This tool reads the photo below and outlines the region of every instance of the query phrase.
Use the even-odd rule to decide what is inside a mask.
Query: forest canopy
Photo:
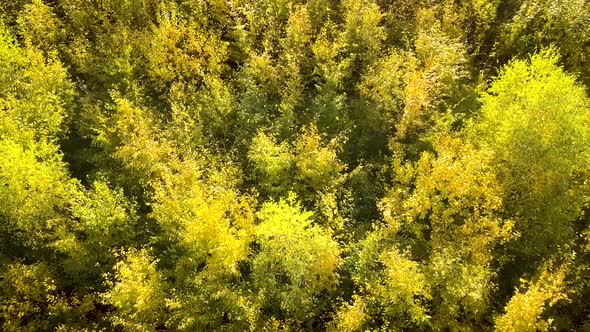
[[[6,331],[493,331],[590,330],[590,0],[296,0],[0,0],[0,329]]]

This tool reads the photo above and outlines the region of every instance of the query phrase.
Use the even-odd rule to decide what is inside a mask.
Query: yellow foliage
[[[147,74],[153,79],[160,88],[168,87],[170,83],[180,80],[196,83],[205,78],[219,75],[223,69],[223,62],[226,57],[227,43],[222,41],[214,34],[200,31],[195,27],[183,22],[173,21],[169,19],[162,22],[154,31],[154,37],[150,39],[149,48],[146,49],[149,70]]]
[[[270,202],[264,204],[257,215],[261,222],[256,228],[256,241],[260,246],[260,252],[253,258],[253,276],[259,299],[267,306],[276,306],[273,310],[281,310],[288,314],[296,325],[301,324],[312,315],[317,314],[315,304],[314,297],[324,291],[331,291],[338,285],[338,277],[337,270],[341,263],[339,244],[333,240],[330,233],[319,227],[311,224],[312,213],[303,211],[292,195],[289,202],[281,201],[277,203]]]
[[[220,179],[214,179],[214,174],[208,179],[200,172],[195,169],[199,166],[187,161],[182,166],[175,175],[167,177],[165,182],[157,186],[154,198],[152,215],[159,223],[169,236],[178,238],[181,245],[191,253],[189,266],[197,266],[204,261],[206,265],[206,274],[215,277],[238,274],[237,264],[248,257],[248,247],[252,232],[253,214],[250,200],[246,197],[240,197],[222,175]]]
[[[26,43],[34,46],[46,51],[52,50],[56,48],[65,36],[65,31],[57,15],[53,12],[51,7],[47,6],[42,0],[33,0],[22,9],[17,19],[20,34],[24,37]]]
[[[564,264],[552,272],[549,266],[544,266],[536,277],[534,282],[524,282],[524,285],[528,285],[526,292],[522,293],[517,289],[516,292],[505,307],[505,314],[496,318],[496,330],[502,332],[520,332],[549,331],[552,319],[544,320],[541,316],[545,309],[553,305],[560,300],[567,298],[563,289],[568,266]]]
[[[114,324],[122,327],[127,331],[155,331],[157,326],[162,323],[162,314],[165,304],[165,300],[163,279],[156,267],[156,261],[144,250],[131,250],[126,253],[124,259],[116,264],[114,268],[114,275],[106,280],[109,290],[103,294],[104,301],[117,309],[112,313],[111,318]]]
[[[344,303],[337,312],[332,323],[329,327],[328,331],[335,331],[350,332],[361,331],[367,318],[366,309],[367,304],[365,299],[358,296],[353,296],[352,304]]]
[[[249,160],[254,164],[255,169],[261,176],[261,184],[264,189],[272,193],[277,192],[285,192],[287,188],[290,179],[291,169],[294,162],[294,158],[291,153],[290,148],[286,142],[278,144],[275,137],[267,135],[260,131],[257,136],[253,139],[248,155]]]
[[[303,130],[294,147],[296,155],[295,162],[297,169],[297,176],[306,184],[317,190],[328,190],[333,189],[341,183],[344,177],[341,174],[347,167],[340,162],[336,153],[336,141],[332,141],[326,146],[322,146],[321,137],[318,133],[316,126],[312,126]]]

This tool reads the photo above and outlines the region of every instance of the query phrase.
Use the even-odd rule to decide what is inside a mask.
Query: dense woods
[[[0,0],[0,329],[6,331],[412,331],[489,331],[590,330],[590,0],[569,0]]]

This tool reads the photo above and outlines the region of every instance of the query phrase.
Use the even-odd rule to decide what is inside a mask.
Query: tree
[[[548,49],[532,56],[529,60],[515,60],[505,67],[486,93],[482,97],[482,107],[480,113],[468,130],[470,140],[482,149],[493,153],[492,167],[503,189],[503,197],[506,213],[516,221],[516,229],[523,235],[515,250],[530,257],[545,256],[572,238],[573,223],[580,212],[583,197],[579,192],[575,174],[588,168],[588,158],[590,133],[588,129],[590,118],[588,99],[583,87],[576,83],[575,77],[566,73],[558,65],[558,55],[554,49]]]
[[[113,325],[120,326],[127,331],[155,331],[163,324],[165,304],[165,286],[163,278],[157,269],[156,263],[144,249],[140,251],[130,251],[125,254],[124,259],[118,262],[114,267],[114,275],[106,280],[109,290],[103,294],[104,301],[116,309],[111,315]]]
[[[337,310],[330,327],[333,331],[360,331],[379,328],[424,329],[430,327],[431,318],[427,308],[428,301],[432,299],[430,286],[425,273],[419,262],[413,260],[410,251],[400,249],[393,239],[391,230],[384,228],[377,228],[367,233],[365,238],[353,245],[351,257],[346,261],[345,269],[351,273],[351,278],[355,285],[354,293],[349,302],[344,302]]]
[[[436,329],[458,329],[482,325],[490,318],[485,316],[494,292],[495,274],[493,248],[511,238],[513,223],[500,217],[502,204],[501,188],[491,170],[492,155],[486,151],[479,151],[457,139],[444,134],[433,141],[436,155],[425,151],[415,164],[394,161],[394,174],[397,183],[387,193],[381,204],[382,211],[389,230],[402,245],[410,248],[413,257],[419,257],[432,297],[432,326]]]
[[[516,331],[548,331],[551,326],[551,318],[546,320],[541,318],[545,308],[550,307],[560,300],[567,298],[563,290],[563,285],[567,269],[566,263],[552,271],[549,265],[544,266],[539,272],[534,281],[529,281],[523,280],[523,286],[529,285],[524,293],[517,289],[515,293],[506,306],[504,314],[496,318],[496,330],[501,332]]]
[[[261,132],[254,139],[248,155],[249,159],[252,163],[263,193],[268,194],[272,197],[285,197],[290,190],[299,194],[306,207],[312,208],[318,212],[317,220],[334,230],[340,230],[343,226],[343,218],[337,203],[337,197],[345,192],[340,187],[346,180],[344,173],[346,166],[338,157],[338,140],[334,139],[327,143],[323,142],[324,136],[320,134],[314,125],[304,127],[292,143],[285,141],[279,144],[274,137],[270,137]]]
[[[3,111],[0,115],[0,134],[27,146],[33,141],[41,141],[47,143],[56,143],[56,139],[64,138],[72,113],[70,107],[74,96],[73,85],[69,79],[65,68],[57,58],[55,53],[50,54],[46,57],[39,51],[31,46],[24,48],[19,47],[15,40],[4,27],[0,26],[0,106]]]
[[[25,43],[38,48],[46,52],[54,50],[63,42],[65,35],[65,31],[62,23],[54,12],[52,8],[48,6],[40,0],[35,0],[30,3],[25,5],[17,18],[17,22],[19,29],[19,34],[25,39]]]
[[[332,239],[331,234],[320,227],[312,224],[311,213],[302,210],[291,195],[289,201],[269,202],[263,205],[257,216],[260,221],[256,228],[255,242],[259,247],[252,261],[252,280],[263,315],[263,319],[274,318],[296,328],[310,329],[313,321],[321,319],[321,315],[328,309],[325,297],[327,292],[332,292],[338,284],[338,275],[337,270],[341,263],[339,244]]]
[[[590,104],[582,83],[588,83],[589,0],[200,0],[0,0],[0,330],[120,331],[253,331],[312,330],[349,331],[422,330],[576,330],[588,325],[590,253]]]
[[[527,1],[515,1],[515,12],[510,13],[510,20],[501,26],[500,32],[493,55],[503,61],[516,56],[525,56],[530,53],[555,45],[562,55],[561,61],[568,70],[579,74],[579,80],[588,86],[589,81],[588,60],[583,56],[588,50],[588,41],[590,37],[587,22],[590,17],[590,12],[587,1],[567,0],[552,1],[542,0],[531,0]]]

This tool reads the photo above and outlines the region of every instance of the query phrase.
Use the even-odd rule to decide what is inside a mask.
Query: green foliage
[[[70,225],[71,233],[64,235],[52,245],[59,252],[68,256],[63,259],[63,268],[68,276],[68,282],[77,287],[93,289],[100,288],[101,275],[111,269],[116,262],[116,256],[110,252],[132,245],[137,239],[141,231],[137,222],[136,207],[127,200],[121,189],[111,189],[107,183],[97,180],[92,185],[91,190],[76,192],[70,203],[69,209],[72,217],[76,222]]]
[[[532,1],[518,1],[520,7],[513,15],[511,19],[502,26],[502,32],[496,46],[496,57],[511,57],[517,54],[525,55],[534,51],[554,45],[558,47],[563,57],[563,61],[569,69],[582,74],[581,79],[587,84],[589,78],[588,61],[584,55],[588,50],[588,27],[587,22],[590,17],[590,11],[586,0],[563,0],[557,1],[536,0]]]
[[[20,35],[24,38],[26,43],[45,51],[55,50],[62,43],[65,36],[65,32],[59,19],[53,11],[51,7],[47,6],[42,0],[35,0],[30,3],[25,5],[17,19]]]
[[[253,165],[264,193],[277,197],[284,197],[290,190],[298,193],[306,205],[312,206],[320,212],[317,219],[327,226],[339,231],[343,226],[343,217],[336,198],[346,192],[339,187],[347,180],[344,172],[347,166],[338,158],[337,149],[338,140],[333,140],[326,144],[314,125],[303,129],[292,145],[287,142],[277,143],[275,137],[270,137],[261,132],[254,138],[248,157]]]
[[[165,286],[162,275],[157,270],[156,263],[145,250],[127,252],[123,260],[119,261],[114,267],[114,275],[108,278],[106,282],[110,289],[102,295],[104,302],[111,305],[116,309],[109,317],[115,326],[120,326],[127,331],[155,331],[162,323],[162,309],[166,304],[164,290]]]
[[[54,326],[49,318],[50,316],[59,314],[61,307],[65,304],[60,301],[57,292],[57,286],[46,264],[26,265],[18,263],[3,266],[2,271],[1,292],[3,300],[0,306],[0,310],[2,317],[2,328],[6,330],[23,330],[27,331],[42,330],[47,330]]]
[[[302,211],[300,206],[294,202],[295,197],[291,196],[288,202],[284,201],[265,203],[257,215],[260,221],[256,228],[256,243],[261,247],[252,261],[252,272],[253,284],[264,312],[268,312],[270,316],[283,320],[296,326],[308,326],[312,319],[326,309],[321,307],[322,303],[320,299],[323,292],[334,290],[338,283],[337,270],[341,262],[339,246],[326,231],[311,222],[312,213]]]
[[[73,215],[79,219],[82,228],[90,241],[97,242],[106,249],[118,245],[131,244],[135,231],[133,227],[133,221],[136,217],[134,211],[134,207],[129,203],[120,189],[116,190],[111,190],[105,182],[97,181],[93,183],[92,190],[82,197],[72,205],[71,209]]]
[[[493,169],[503,187],[506,210],[511,217],[518,218],[517,229],[524,235],[518,249],[529,255],[546,254],[554,250],[556,245],[565,243],[572,233],[572,223],[579,214],[582,202],[574,177],[576,172],[587,169],[590,138],[587,130],[589,121],[588,100],[583,87],[577,84],[574,77],[566,73],[557,66],[558,58],[554,50],[549,49],[531,57],[530,61],[517,60],[508,65],[491,85],[488,93],[483,96],[481,114],[470,129],[471,140],[486,150],[494,152]]]
[[[423,257],[424,270],[434,305],[432,325],[436,329],[460,329],[470,325],[481,325],[485,319],[482,315],[488,308],[493,292],[493,257],[488,254],[496,245],[510,239],[513,223],[500,219],[501,189],[490,169],[491,154],[486,151],[479,151],[455,138],[442,136],[435,140],[434,148],[436,157],[426,151],[415,165],[395,163],[394,168],[399,183],[390,190],[381,205],[389,230],[398,234],[400,242],[409,245],[415,257]]]
[[[407,64],[406,60],[402,54],[393,53],[376,61],[370,68],[359,87],[360,93],[374,104],[379,111],[366,121],[374,121],[374,126],[392,127],[396,124],[403,108],[405,83],[404,78]],[[381,112],[386,113],[381,116]]]
[[[68,108],[71,104],[73,93],[72,83],[68,80],[66,70],[53,53],[47,60],[40,52],[31,47],[25,49],[19,48],[14,39],[4,28],[0,26],[0,106],[2,110],[0,117],[0,135],[26,145],[32,140],[38,140],[62,138],[66,131],[66,125],[69,120],[71,113]]]
[[[506,306],[504,314],[496,319],[496,331],[546,331],[550,329],[552,318],[545,320],[541,316],[545,308],[553,305],[558,301],[567,298],[563,291],[563,283],[568,266],[564,265],[552,272],[547,265],[540,271],[534,282],[528,282],[524,279],[523,284],[528,286],[525,292],[521,293],[518,289]]]
[[[260,184],[263,189],[270,193],[281,193],[285,192],[289,189],[280,187],[288,182],[292,168],[293,168],[294,158],[291,153],[289,145],[285,142],[278,144],[275,138],[260,132],[254,139],[252,144],[248,156],[250,160],[254,165],[255,169],[261,176]]]
[[[374,1],[352,0],[347,0],[342,3],[343,8],[344,20],[342,36],[344,46],[347,50],[354,57],[361,54],[371,59],[375,57],[381,46],[381,42],[384,38],[383,27],[378,26],[383,16],[379,7]]]
[[[58,156],[51,155],[56,152],[54,147],[41,146],[36,149],[25,149],[11,140],[4,139],[0,141],[0,177],[2,185],[0,187],[0,198],[3,202],[0,209],[3,222],[1,227],[3,236],[13,237],[16,250],[20,244],[39,249],[56,236],[56,233],[67,221],[61,210],[66,208],[68,199],[72,191],[76,189],[75,182],[68,179],[63,164]],[[13,250],[5,243],[5,250]]]
[[[179,1],[175,0],[21,0],[0,2],[0,329],[22,331],[156,331],[235,331],[546,330],[582,330],[588,327],[590,306],[589,259],[590,131],[588,50],[590,6],[587,0],[408,0],[232,0]]]
[[[417,261],[412,260],[409,252],[400,250],[396,245],[391,243],[390,232],[385,229],[375,229],[367,234],[365,238],[355,245],[354,260],[349,262],[352,276],[352,280],[358,285],[358,289],[353,296],[351,303],[343,303],[337,312],[335,318],[330,327],[334,330],[360,331],[368,329],[389,328],[398,328],[405,329],[420,328],[424,329],[429,327],[431,318],[426,305],[432,299],[430,286],[423,269]]]
[[[96,119],[97,124],[95,141],[117,166],[122,167],[125,172],[118,171],[113,176],[131,190],[152,188],[154,180],[158,181],[168,173],[175,159],[175,151],[167,138],[157,132],[157,122],[144,109],[135,106],[126,99],[115,99],[114,114],[109,118],[98,115]],[[101,162],[110,162],[105,157]]]

